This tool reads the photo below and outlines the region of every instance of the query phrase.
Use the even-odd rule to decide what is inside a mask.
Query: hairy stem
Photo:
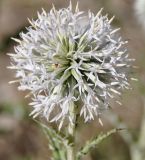
[[[74,105],[72,105],[70,109],[70,113],[72,121],[73,122],[69,124],[68,130],[68,134],[70,142],[70,143],[67,148],[67,160],[75,160],[76,159],[75,148],[75,139],[76,125],[76,115],[77,117],[76,108],[78,108]]]
[[[131,160],[145,160],[145,151],[144,153],[145,149],[145,135],[144,137],[145,133],[145,101],[143,96],[143,104],[144,104],[143,108],[144,106],[143,111],[143,115],[141,125],[139,137],[138,141],[133,145],[131,145]]]

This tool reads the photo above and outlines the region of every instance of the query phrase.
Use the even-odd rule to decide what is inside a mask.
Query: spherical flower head
[[[114,97],[115,93],[121,95],[120,91],[125,88],[129,88],[128,77],[128,69],[130,66],[130,61],[126,49],[124,49],[124,44],[126,44],[116,33],[119,29],[113,29],[110,24],[114,18],[108,19],[107,15],[102,16],[102,9],[95,15],[89,11],[86,13],[79,11],[78,4],[74,12],[70,3],[69,8],[57,10],[53,7],[49,13],[43,10],[41,14],[38,13],[38,19],[30,21],[31,26],[27,28],[27,33],[20,33],[21,40],[13,39],[19,43],[15,48],[15,54],[10,54],[12,60],[12,64],[11,68],[16,70],[16,76],[20,84],[19,89],[22,90],[29,90],[33,96],[31,105],[32,105],[34,109],[31,114],[35,117],[41,115],[51,122],[58,121],[63,122],[66,118],[71,122],[70,110],[72,106],[79,103],[78,110],[80,116],[83,115],[85,122],[92,120],[102,112],[102,110],[107,109],[109,105],[109,100]]]

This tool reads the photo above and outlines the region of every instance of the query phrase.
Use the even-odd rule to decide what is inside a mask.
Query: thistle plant
[[[58,154],[54,159],[57,160],[65,159],[70,160],[80,159],[81,151],[77,154],[75,151],[75,134],[77,121],[79,116],[82,116],[85,122],[93,120],[98,117],[101,124],[100,115],[104,109],[105,110],[109,108],[110,99],[117,95],[121,95],[121,90],[129,88],[129,74],[130,62],[132,61],[129,57],[125,45],[127,42],[122,40],[122,39],[117,33],[118,29],[114,29],[111,25],[111,23],[114,18],[109,19],[107,15],[102,16],[102,9],[95,15],[90,11],[86,12],[79,11],[78,4],[73,11],[71,3],[68,8],[57,10],[53,7],[49,13],[42,9],[42,13],[38,13],[38,20],[29,20],[31,26],[27,28],[27,33],[20,33],[20,39],[12,38],[19,44],[14,48],[15,53],[10,55],[12,61],[10,69],[16,69],[16,78],[18,79],[12,82],[19,82],[20,86],[17,89],[24,90],[28,90],[32,96],[32,101],[30,104],[33,108],[31,114],[35,119],[38,115],[46,119],[49,123],[53,122],[58,124],[58,131],[48,128],[42,124],[52,141],[51,149]],[[64,122],[67,127],[67,132],[64,136],[60,135],[61,127],[62,129]],[[66,152],[58,153],[61,147],[59,147],[61,143],[64,143],[64,147],[66,147]],[[94,143],[90,142],[94,147],[97,143],[95,138]],[[86,147],[88,152],[90,147]],[[111,134],[106,134],[105,137]]]

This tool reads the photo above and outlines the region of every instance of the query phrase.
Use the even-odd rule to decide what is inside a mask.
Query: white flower
[[[35,117],[41,115],[51,122],[58,121],[63,121],[67,118],[71,122],[71,118],[69,110],[71,106],[79,102],[79,109],[80,115],[83,115],[85,122],[94,119],[94,117],[99,115],[103,110],[108,108],[109,104],[109,99],[114,97],[115,93],[119,95],[121,90],[129,87],[128,78],[128,70],[131,61],[128,57],[128,53],[124,47],[125,42],[115,34],[120,29],[112,29],[110,24],[114,18],[108,19],[107,15],[103,16],[101,14],[101,10],[95,15],[89,11],[87,12],[89,13],[79,12],[78,5],[73,13],[71,3],[69,8],[57,10],[54,7],[48,14],[43,10],[41,14],[38,13],[38,19],[30,21],[31,26],[27,28],[28,32],[26,33],[20,33],[21,40],[13,39],[19,43],[15,48],[15,54],[10,54],[12,60],[12,64],[11,68],[16,70],[16,76],[20,83],[19,90],[29,90],[33,96],[31,105],[32,105],[34,109],[31,114]]]
[[[134,4],[135,12],[136,10],[136,15],[140,23],[143,25],[143,26],[145,30],[145,0],[136,0]]]

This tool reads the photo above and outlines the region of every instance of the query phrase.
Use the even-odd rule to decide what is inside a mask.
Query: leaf
[[[111,135],[115,133],[120,130],[122,129],[113,129],[111,130],[106,133],[102,133],[100,134],[96,137],[86,143],[84,147],[83,146],[77,154],[77,160],[80,160],[82,157],[83,156],[89,153],[91,149],[92,149],[102,142],[102,141]]]
[[[68,143],[67,138],[66,140],[65,136],[62,135],[52,128],[49,127],[36,120],[35,120],[42,128],[47,137],[47,138],[49,141],[49,148],[51,149],[53,158],[51,159],[54,160],[66,160],[66,150],[65,148]]]

